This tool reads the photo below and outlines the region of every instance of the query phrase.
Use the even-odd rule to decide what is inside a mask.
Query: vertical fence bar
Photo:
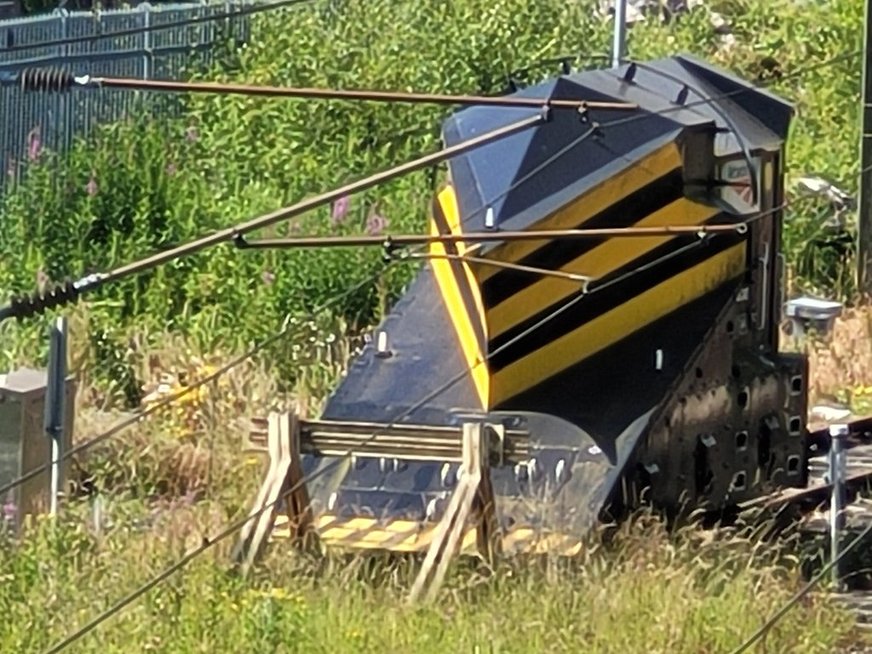
[[[67,368],[67,319],[60,316],[50,330],[50,354],[48,372],[44,428],[47,435],[51,440],[50,497],[50,512],[52,516],[57,515],[58,498],[62,484],[62,464],[65,415],[65,399]]]
[[[844,516],[842,512],[844,504],[843,489],[845,466],[843,443],[848,433],[848,427],[844,425],[832,425],[829,430],[831,438],[831,445],[829,455],[829,478],[832,485],[830,508],[830,549],[832,582],[835,589],[839,589],[841,582],[840,566],[836,561],[839,555],[840,547],[840,534],[844,526]]]

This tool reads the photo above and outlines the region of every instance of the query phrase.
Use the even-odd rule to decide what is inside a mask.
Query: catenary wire
[[[507,189],[495,197],[488,203],[471,212],[461,223],[466,222],[509,193],[552,164],[582,142],[594,134],[598,126],[594,126],[571,142],[520,178]],[[90,446],[108,438],[142,419],[146,414],[138,415],[123,422],[97,437],[67,452],[66,456],[70,456]],[[4,493],[10,489],[36,476],[46,469],[49,465],[45,464],[16,479],[0,488],[0,493]],[[852,52],[837,56],[825,62],[810,66],[806,70],[819,68],[825,64],[834,63],[850,56],[855,56],[858,52]],[[635,116],[628,119],[621,119],[603,124],[600,128],[617,126],[629,120],[641,119],[648,116]],[[789,203],[785,203],[769,211],[757,215],[754,220],[758,219],[783,208]],[[181,391],[177,399],[195,389],[191,388]],[[154,404],[150,409],[156,411],[163,406]],[[212,378],[208,377],[201,381],[201,385],[209,382]],[[871,166],[860,171],[861,175],[868,170]],[[802,71],[797,71],[793,75],[799,75]],[[665,109],[664,113],[676,109]],[[741,92],[748,91],[744,88]]]
[[[806,595],[851,551],[865,538],[872,533],[872,522],[842,549],[838,556],[825,565],[819,573],[808,582],[759,628],[736,649],[732,650],[731,654],[743,654],[784,617],[790,609],[794,606]]]
[[[195,557],[216,543],[235,532],[255,517],[280,501],[304,483],[325,472],[329,468],[325,466],[314,474],[302,480],[289,489],[275,502],[261,508],[256,513],[247,515],[241,522],[231,525],[212,539],[205,540],[201,546],[191,552],[144,585],[115,604],[96,618],[60,642],[49,650],[50,654],[57,652],[84,636],[105,621],[183,567]],[[667,257],[675,256],[685,249],[681,248],[655,261],[635,269],[620,277],[592,290],[585,289],[577,296],[499,348],[482,360],[477,361],[474,366],[478,365],[519,340],[558,315],[587,295],[619,282],[631,274],[637,274],[661,262]],[[437,389],[437,394],[468,374],[466,369],[462,375],[452,380],[442,389]],[[696,246],[703,242],[703,238],[699,241],[684,247]],[[427,397],[420,404],[425,403],[433,398]],[[402,416],[393,420],[391,424],[401,420]],[[369,440],[374,440],[379,433],[375,433]],[[414,408],[403,413],[411,413]],[[736,654],[745,650],[740,648]],[[866,530],[872,530],[872,524]],[[848,551],[844,550],[843,555]],[[854,546],[855,542],[849,548]]]

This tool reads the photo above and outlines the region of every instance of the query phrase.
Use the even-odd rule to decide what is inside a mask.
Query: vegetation
[[[363,330],[376,321],[414,272],[406,263],[385,271],[378,250],[238,252],[228,244],[95,293],[71,311],[72,363],[80,378],[76,439],[82,441],[109,425],[114,410],[139,406],[160,382],[179,385],[200,377],[286,323],[289,334],[245,366],[87,453],[76,472],[96,494],[67,500],[62,521],[37,524],[19,543],[0,543],[0,640],[9,651],[28,651],[46,646],[148,578],[245,510],[261,471],[259,461],[239,455],[239,417],[261,413],[278,400],[310,401],[313,412],[340,375]],[[459,568],[435,608],[411,609],[400,603],[411,569],[313,564],[276,549],[252,581],[226,573],[226,542],[105,625],[76,651],[128,651],[132,642],[154,651],[381,651],[442,649],[445,644],[494,651],[723,651],[735,646],[796,588],[795,563],[777,553],[762,555],[747,537],[735,534],[668,536],[647,522],[632,525],[570,567],[507,567],[492,575]],[[41,283],[105,269],[296,201],[436,147],[442,108],[198,96],[186,98],[181,117],[157,121],[146,112],[108,126],[62,155],[31,147],[27,177],[2,201],[0,292],[29,291]],[[552,75],[555,67],[536,63],[569,53],[586,65],[609,48],[610,25],[592,16],[591,3],[550,0],[421,1],[341,0],[257,17],[250,43],[223,51],[218,70],[191,69],[190,76],[264,84],[483,93],[500,93],[517,69],[532,67],[527,82]],[[653,19],[632,28],[628,47],[636,59],[689,51],[750,79],[764,80],[796,103],[798,115],[788,148],[790,173],[824,172],[848,191],[856,190],[860,71],[857,57],[815,66],[860,49],[862,9],[854,0],[815,4],[724,0],[711,5],[732,23],[736,44],[727,47],[712,30],[706,9],[696,9],[664,25]],[[421,231],[439,172],[424,171],[277,226],[269,235]],[[791,193],[785,241],[794,286],[855,300],[850,272],[853,254],[842,234],[820,227],[829,207]],[[850,635],[851,621],[837,609],[814,600],[796,607],[766,640],[772,651],[831,652]],[[839,337],[814,352],[813,366],[842,361],[838,376],[818,377],[817,394],[868,387],[869,342],[851,335],[870,318],[860,309],[840,326]],[[0,368],[44,360],[46,320],[0,325]]]
[[[752,543],[735,534],[666,536],[657,524],[645,519],[623,530],[606,550],[594,550],[574,562],[540,561],[531,565],[509,562],[488,573],[457,565],[437,603],[410,607],[404,600],[416,567],[408,563],[331,557],[320,564],[304,561],[276,547],[256,575],[247,581],[226,572],[227,545],[200,557],[166,583],[75,645],[74,652],[124,652],[136,649],[180,653],[213,651],[256,652],[375,652],[394,651],[441,652],[447,647],[464,651],[615,653],[649,651],[687,653],[732,651],[757,628],[765,615],[788,599],[795,579],[788,565],[771,553],[755,552]],[[11,651],[41,651],[198,544],[201,533],[214,533],[218,526],[204,505],[164,507],[159,514],[141,515],[120,504],[110,508],[114,529],[100,535],[77,515],[68,515],[62,524],[40,523],[21,549],[0,548],[0,604],[7,618],[0,626],[0,641]],[[767,651],[838,652],[840,645],[858,641],[852,633],[852,619],[821,597],[798,606],[766,636]]]
[[[0,255],[7,264],[0,268],[0,291],[31,291],[37,283],[104,269],[273,209],[434,148],[444,108],[200,95],[189,97],[180,119],[152,121],[147,113],[104,128],[63,157],[31,148],[27,179],[5,199]],[[609,50],[609,24],[596,19],[589,3],[466,0],[454,3],[349,0],[256,16],[250,42],[222,53],[220,70],[190,70],[191,76],[263,84],[485,93],[504,91],[511,71],[532,66],[529,81],[553,75],[555,67],[535,63],[558,55],[579,54],[581,65]],[[199,351],[221,346],[236,350],[274,331],[288,314],[305,315],[359,282],[363,289],[338,301],[330,313],[353,329],[372,323],[413,272],[407,265],[378,278],[382,254],[373,249],[242,252],[223,245],[87,297],[93,346],[104,381],[131,376],[123,361],[129,340],[147,332],[159,339],[167,331],[186,335]],[[736,45],[725,46],[710,27],[707,9],[699,8],[665,25],[653,20],[632,27],[629,52],[641,59],[688,51],[753,80],[762,78],[797,105],[798,115],[789,145],[790,173],[824,172],[850,191],[856,189],[859,62],[856,56],[829,61],[861,48],[861,7],[849,0],[806,6],[787,0],[763,3],[731,0],[714,5],[734,26]],[[428,170],[275,227],[272,234],[422,230],[436,177]],[[788,211],[785,243],[796,285],[852,298],[851,246],[820,226],[828,208],[796,196]],[[31,320],[26,326],[0,327],[3,363],[44,357],[43,325]],[[773,58],[782,77],[773,79]],[[133,387],[125,393],[136,402]]]

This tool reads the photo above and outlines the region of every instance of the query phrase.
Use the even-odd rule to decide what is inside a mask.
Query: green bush
[[[29,168],[28,178],[7,196],[2,212],[0,292],[31,291],[38,278],[60,279],[109,268],[288,204],[436,148],[445,107],[190,95],[181,119],[155,120],[149,113],[100,128],[97,135],[61,158],[46,154]],[[257,15],[249,43],[221,53],[219,69],[190,76],[258,84],[484,93],[503,92],[510,71],[534,65],[533,77],[545,78],[558,71],[535,62],[565,54],[595,55],[608,52],[611,25],[593,17],[591,2],[481,0],[398,2],[383,0],[339,0]],[[133,332],[188,334],[200,347],[239,347],[273,332],[290,311],[304,314],[374,274],[382,264],[379,249],[351,249],[241,252],[225,244],[89,295],[93,339],[101,339],[107,361],[124,348]],[[763,59],[776,58],[786,76],[773,87],[798,104],[799,116],[789,146],[791,172],[823,171],[855,190],[860,58],[797,74],[813,64],[860,47],[862,15],[860,4],[847,0],[800,6],[787,0],[762,3],[732,0],[715,4],[733,24],[738,44],[726,51],[711,28],[706,10],[697,9],[665,25],[653,19],[630,29],[629,52],[640,59],[689,51],[754,80],[761,74]],[[363,232],[372,214],[386,217],[389,231],[421,231],[436,179],[431,171],[423,171],[350,199],[350,212],[336,225],[329,206],[269,230],[269,234]],[[799,203],[789,214],[785,241],[798,282],[812,288],[831,287],[850,295],[850,252],[826,255],[817,215]],[[344,299],[334,312],[353,326],[371,323],[408,280],[413,269],[406,267]],[[44,356],[43,322],[0,328],[4,364]]]

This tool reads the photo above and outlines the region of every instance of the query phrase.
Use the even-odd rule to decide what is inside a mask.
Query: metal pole
[[[51,515],[57,515],[58,497],[62,483],[62,471],[61,467],[65,417],[65,391],[67,371],[67,321],[65,317],[59,317],[51,328],[50,337],[50,352],[44,422],[45,433],[51,440],[50,511]]]
[[[863,84],[860,156],[861,154],[861,171],[859,199],[858,228],[858,291],[864,295],[872,295],[872,135],[872,80],[872,70],[870,70],[870,60],[871,54],[869,48],[872,43],[872,0],[866,0],[865,9]]]
[[[844,517],[842,513],[843,503],[843,485],[845,469],[844,462],[843,440],[848,434],[848,427],[844,425],[834,425],[830,426],[831,445],[829,455],[829,478],[832,485],[830,513],[830,556],[833,563],[831,571],[833,586],[838,589],[841,583],[839,565],[836,560],[839,555],[839,541],[840,533],[843,527]]]
[[[621,65],[623,58],[626,53],[626,8],[627,0],[615,0],[615,16],[612,59],[612,67],[615,68]]]

